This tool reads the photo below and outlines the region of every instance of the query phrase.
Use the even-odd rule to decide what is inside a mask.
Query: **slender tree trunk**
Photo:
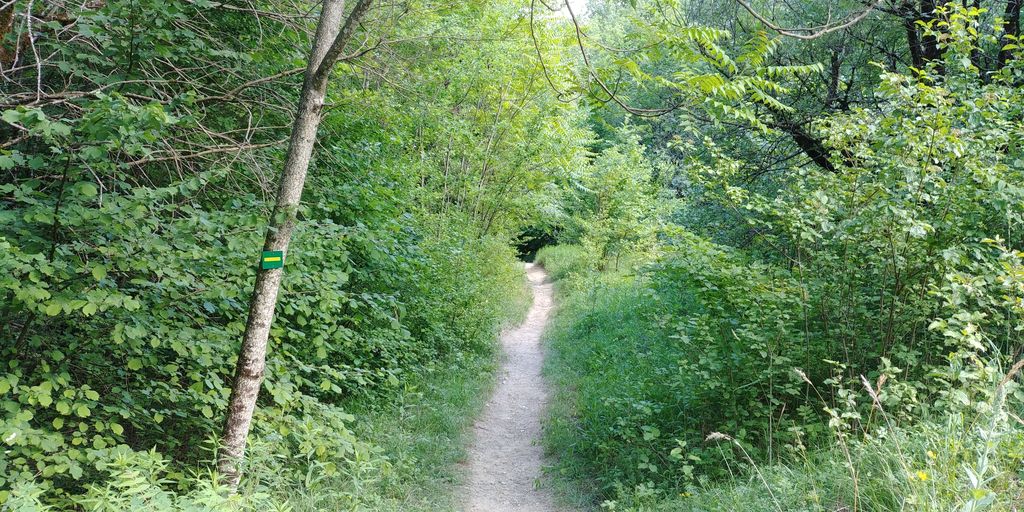
[[[922,0],[920,12],[921,14],[921,21],[927,24],[931,24],[931,28],[932,34],[924,34],[922,38],[923,59],[925,63],[934,62],[936,75],[941,76],[945,74],[944,64],[942,61],[942,54],[938,38],[934,32],[941,31],[936,20],[936,8],[945,5],[945,0]]]
[[[14,57],[16,53],[17,41],[14,48],[8,49],[4,43],[6,36],[12,31],[14,19],[14,10],[16,2],[0,2],[3,4],[0,8],[0,69],[5,69],[14,64]]]
[[[1021,8],[1024,0],[1008,0],[1003,17],[1004,21],[1004,35],[1001,39],[1000,44],[1000,49],[1010,43],[1016,43],[1016,41],[1009,38],[1006,36],[1014,36],[1014,38],[1020,35],[1020,22]],[[1012,50],[1001,50],[998,55],[997,69],[1002,69],[1012,57]]]
[[[341,22],[344,17],[344,0],[324,0],[307,67],[276,202],[268,227],[263,250],[287,253],[319,125],[330,72],[372,0],[359,0],[343,26]],[[246,443],[264,374],[268,338],[284,268],[258,270],[247,322],[238,359],[223,432],[217,466],[225,484],[235,489],[241,478],[240,464],[244,456]]]
[[[838,101],[842,66],[842,59],[840,52],[845,50],[836,49],[832,49],[830,53],[830,66],[829,79],[825,104],[827,108],[832,109]]]
[[[919,14],[911,0],[906,0],[901,4],[900,13],[902,17],[911,59],[911,65],[918,70],[923,69],[924,65],[924,58],[922,45],[916,21],[919,19]]]

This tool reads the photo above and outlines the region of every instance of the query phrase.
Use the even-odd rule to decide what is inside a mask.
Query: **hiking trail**
[[[501,334],[501,345],[504,356],[499,370],[497,387],[473,427],[474,438],[469,450],[467,483],[463,491],[464,511],[469,512],[551,512],[559,510],[549,490],[538,484],[542,476],[543,450],[540,444],[541,422],[548,400],[548,389],[542,377],[543,353],[541,338],[552,307],[552,287],[542,267],[527,263],[526,270],[533,294],[533,301],[524,323]]]

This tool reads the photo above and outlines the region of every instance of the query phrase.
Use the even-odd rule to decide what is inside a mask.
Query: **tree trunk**
[[[921,21],[930,25],[931,34],[925,33],[922,37],[923,62],[930,63],[934,62],[936,74],[940,76],[944,75],[944,65],[942,61],[942,54],[937,37],[934,32],[938,32],[940,30],[936,21],[936,10],[937,6],[944,5],[944,0],[922,0],[920,12],[921,14]]]
[[[922,45],[916,21],[919,19],[919,14],[915,8],[911,0],[906,0],[901,4],[900,11],[905,31],[911,59],[911,65],[918,70],[923,69],[924,65],[924,58]]]
[[[842,66],[842,59],[840,55],[840,49],[833,48],[830,52],[830,56],[829,79],[825,101],[824,101],[826,108],[833,109],[838,101]]]
[[[14,14],[14,10],[16,2],[11,1],[0,6],[0,69],[5,70],[14,64],[14,57],[18,50],[16,50],[18,42],[16,42],[14,48],[8,49],[5,43],[5,37],[13,30]]]
[[[1020,34],[1020,22],[1021,8],[1024,0],[1008,0],[1003,17],[1004,21],[1004,34],[1000,41],[1000,48],[1012,43],[1016,44],[1016,40],[1012,40],[1006,36],[1018,37]],[[998,56],[997,69],[1002,69],[1012,58],[1012,50],[1000,50]]]
[[[776,113],[774,122],[770,123],[771,126],[789,135],[802,152],[821,168],[832,173],[838,173],[838,171],[829,158],[829,152],[821,140],[808,133],[800,123],[789,118],[783,114]]]
[[[287,253],[321,116],[329,75],[356,26],[370,5],[371,0],[359,0],[343,26],[344,0],[324,0],[307,67],[275,206],[269,222],[263,250]],[[224,483],[233,489],[237,487],[241,474],[240,466],[264,374],[268,338],[284,268],[257,269],[257,276],[238,360],[221,442],[217,466]]]

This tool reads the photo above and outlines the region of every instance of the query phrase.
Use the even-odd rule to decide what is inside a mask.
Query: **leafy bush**
[[[795,284],[784,272],[748,261],[722,247],[681,232],[672,239],[673,251],[637,279],[606,276],[568,296],[552,336],[553,358],[551,370],[568,394],[562,396],[571,411],[557,416],[552,425],[553,451],[571,454],[561,467],[580,464],[595,471],[604,492],[647,482],[676,488],[695,478],[695,467],[704,475],[724,475],[717,450],[703,448],[703,437],[714,431],[733,432],[752,454],[771,457],[772,438],[794,439],[788,428],[812,418],[796,416],[803,390],[791,368],[805,359],[806,347],[796,325],[799,310]],[[814,430],[813,422],[803,428]]]
[[[197,449],[216,433],[227,396],[235,349],[244,322],[251,258],[258,246],[256,237],[224,239],[223,232],[234,230],[257,234],[255,215],[217,212],[170,202],[178,197],[176,188],[166,191],[166,210],[183,217],[160,217],[151,194],[147,209],[136,209],[132,199],[108,192],[102,206],[87,204],[72,210],[69,198],[65,216],[121,211],[139,211],[138,217],[121,216],[119,223],[79,223],[77,243],[56,253],[54,264],[42,262],[13,236],[3,240],[12,257],[5,260],[4,285],[17,342],[4,348],[7,364],[0,378],[0,399],[8,413],[0,425],[8,456],[0,462],[3,484],[9,489],[35,480],[51,499],[80,494],[89,484],[108,477],[99,468],[127,446],[142,452],[154,447],[182,462],[198,460]],[[258,411],[257,434],[280,436],[275,448],[294,462],[319,466],[329,474],[362,449],[348,428],[354,418],[343,411],[347,400],[378,395],[401,387],[408,374],[435,360],[489,353],[497,326],[524,309],[523,274],[507,244],[495,238],[479,239],[455,233],[415,245],[416,226],[412,219],[393,234],[384,226],[342,225],[329,220],[306,222],[290,253],[280,312],[274,325],[266,391]],[[15,202],[9,210],[9,233],[17,233],[32,206],[26,197],[23,211]],[[33,276],[57,275],[56,264],[75,271],[58,279],[73,286],[52,285]],[[70,264],[71,258],[94,262],[87,265]],[[175,233],[164,239],[149,232]]]
[[[638,278],[606,275],[588,279],[585,286],[570,286],[550,337],[553,355],[548,368],[558,390],[546,433],[547,449],[560,455],[556,473],[577,483],[613,510],[717,510],[734,507],[752,510],[830,510],[847,505],[862,510],[1007,510],[1021,492],[1017,473],[1024,456],[1024,430],[1014,412],[1024,404],[1024,393],[1015,381],[1022,366],[1006,367],[995,343],[1008,331],[1020,329],[1022,253],[997,248],[982,260],[948,276],[949,285],[936,293],[948,317],[932,323],[951,342],[945,365],[914,381],[900,380],[909,374],[886,361],[870,380],[819,354],[811,362],[831,375],[817,382],[801,368],[808,361],[796,360],[804,345],[797,329],[783,320],[800,310],[783,272],[750,288],[764,266],[747,262],[691,234],[675,238],[682,245]],[[755,339],[754,351],[735,343]]]
[[[1019,386],[1013,380],[1020,367],[1002,368],[975,358],[965,365],[957,359],[943,373],[970,376],[961,384],[950,387],[947,394],[973,394],[970,404],[947,404],[949,408],[901,425],[885,408],[886,397],[871,383],[860,383],[859,391],[848,390],[876,403],[877,422],[868,428],[853,427],[843,419],[832,422],[833,447],[816,450],[800,448],[776,464],[762,465],[753,460],[736,440],[725,434],[712,434],[709,443],[720,448],[725,459],[737,456],[743,462],[739,465],[729,464],[729,476],[723,481],[693,483],[672,496],[641,485],[622,489],[615,499],[604,504],[610,510],[656,511],[661,510],[697,511],[734,509],[773,511],[793,510],[830,511],[843,507],[867,511],[913,510],[928,511],[955,510],[1014,510],[1023,491],[1018,471],[1024,455],[1024,431],[1015,416],[1024,399]],[[860,417],[857,409],[844,409],[841,418]]]
[[[624,260],[653,249],[661,225],[660,216],[669,204],[664,197],[664,192],[657,180],[656,169],[646,156],[638,136],[626,127],[619,132],[611,145],[603,150],[588,164],[573,168],[560,192],[560,208],[564,213],[555,217],[559,220],[558,239],[562,245],[579,245],[587,252],[594,265],[601,269],[612,267],[618,271]]]
[[[601,492],[609,493],[621,482],[646,481],[651,475],[672,478],[663,471],[673,435],[685,429],[675,408],[674,392],[665,379],[678,371],[676,351],[668,344],[652,342],[662,338],[663,333],[647,316],[657,304],[648,288],[627,278],[603,275],[586,283],[560,287],[574,291],[560,294],[560,309],[549,331],[550,354],[545,370],[551,377],[557,391],[545,434],[548,452],[558,455],[556,470],[559,474],[587,481],[593,479]]]

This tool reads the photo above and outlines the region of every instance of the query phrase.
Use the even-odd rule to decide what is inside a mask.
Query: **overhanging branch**
[[[837,24],[826,24],[818,27],[808,28],[785,28],[775,24],[759,13],[745,0],[736,0],[746,11],[767,27],[781,35],[803,40],[811,40],[819,38],[827,34],[848,28],[858,23],[864,19],[873,11],[884,3],[884,0],[877,0],[871,5],[859,13]]]

